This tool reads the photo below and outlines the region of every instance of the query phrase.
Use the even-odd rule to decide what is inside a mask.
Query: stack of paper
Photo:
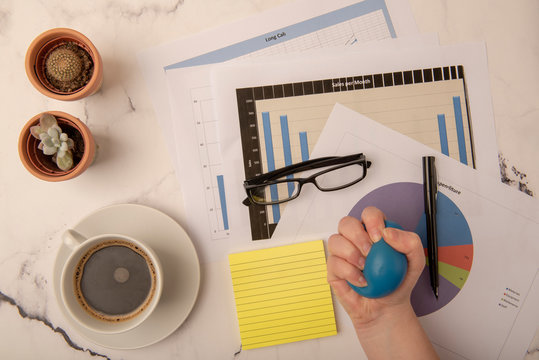
[[[229,255],[229,259],[243,350],[248,349],[328,336],[337,334],[331,294],[327,280],[326,261],[323,240],[314,241],[239,253]]]
[[[220,150],[228,166],[225,173],[227,181],[232,182],[227,189],[227,197],[237,204],[246,196],[241,184],[244,179],[286,165],[286,153],[290,154],[294,163],[301,161],[302,147],[299,135],[304,132],[309,153],[313,150],[335,104],[340,103],[377,121],[465,164],[491,176],[499,177],[497,150],[484,45],[480,44],[441,46],[429,44],[410,44],[406,41],[390,40],[391,48],[384,47],[382,43],[372,46],[363,46],[336,54],[320,54],[314,59],[280,57],[254,62],[228,64],[213,68],[215,103],[220,119],[236,119],[219,128]],[[229,207],[228,218],[235,234],[242,238],[269,239],[288,203],[277,206],[268,206],[264,214],[248,213],[241,206]],[[291,95],[275,96],[279,88],[285,90],[288,83],[295,89]],[[284,133],[291,141],[283,141]]]
[[[414,191],[421,182],[420,156],[434,154],[440,167],[440,193],[449,218],[457,216],[458,241],[445,244],[442,271],[445,301],[436,305],[421,292],[422,277],[412,299],[416,312],[443,358],[481,358],[488,347],[488,358],[513,358],[523,353],[539,320],[539,311],[533,306],[539,299],[538,247],[530,240],[539,228],[539,205],[499,183],[499,165],[484,43],[440,46],[435,35],[419,35],[406,2],[390,0],[342,0],[330,2],[304,0],[237,23],[143,52],[139,57],[157,114],[163,128],[193,222],[185,224],[201,252],[202,262],[220,261],[229,254],[229,258],[241,337],[244,349],[335,334],[335,326],[329,291],[320,267],[316,280],[329,316],[322,318],[298,317],[267,325],[265,312],[281,300],[276,291],[300,296],[302,305],[311,300],[288,282],[273,284],[262,294],[256,285],[266,281],[283,256],[304,256],[303,245],[273,248],[280,240],[309,239],[334,232],[339,218],[368,204],[384,207],[379,194],[398,198],[403,191]],[[364,152],[373,164],[362,183],[340,192],[322,193],[308,185],[294,202],[257,209],[242,206],[244,180],[260,173],[318,156]],[[415,217],[406,230],[420,232],[422,210],[416,205]],[[265,250],[236,253],[262,239],[270,239]],[[317,247],[316,266],[325,267],[322,241],[304,245]],[[308,322],[321,326],[316,335],[304,331]],[[291,274],[295,267],[282,269]],[[508,243],[517,244],[508,251]]]
[[[407,3],[396,0],[340,0],[331,2],[303,0],[270,11],[243,21],[142,52],[139,58],[157,116],[162,125],[183,191],[185,206],[196,221],[186,224],[189,232],[200,245],[202,261],[212,261],[221,258],[230,252],[231,247],[252,239],[241,235],[245,228],[238,221],[237,213],[243,218],[247,210],[233,194],[234,188],[242,184],[244,174],[240,166],[239,183],[229,175],[237,173],[236,159],[222,158],[222,130],[230,126],[237,127],[237,119],[231,117],[222,125],[223,117],[216,112],[214,90],[211,84],[211,70],[214,64],[225,62],[265,58],[285,53],[300,59],[306,59],[301,54],[326,48],[339,53],[362,44],[417,35],[416,27]],[[433,37],[423,37],[416,41],[433,43]],[[415,43],[411,38],[400,46]],[[239,139],[240,134],[234,134],[235,140]],[[314,56],[310,52],[307,58]]]
[[[440,231],[451,233],[450,238],[441,233],[439,244],[440,264],[440,298],[436,299],[432,294],[426,267],[412,295],[412,304],[433,344],[444,359],[515,359],[523,356],[539,323],[539,268],[537,262],[539,246],[536,240],[539,229],[539,202],[532,198],[451,159],[437,154],[436,159],[439,187],[437,217]],[[400,223],[406,230],[415,231],[426,225],[423,212],[421,156],[436,154],[427,147],[383,126],[372,120],[341,105],[336,105],[314,151],[314,155],[346,155],[359,147],[372,162],[367,177],[357,185],[335,193],[311,191],[305,194],[310,200],[291,203],[276,230],[276,237],[301,237],[308,233],[328,231],[345,212],[355,216],[366,206],[377,206],[391,219]]]

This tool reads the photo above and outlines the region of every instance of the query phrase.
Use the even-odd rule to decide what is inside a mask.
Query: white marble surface
[[[136,52],[143,49],[262,11],[287,1],[253,0],[165,0],[27,1],[1,0],[0,8],[0,95],[3,112],[0,128],[4,139],[0,147],[0,359],[79,359],[100,358],[121,359],[169,358],[198,359],[296,358],[323,359],[333,357],[332,349],[324,346],[323,340],[270,348],[263,351],[241,352],[234,317],[230,286],[226,282],[227,264],[223,262],[203,267],[200,297],[191,315],[177,331],[161,342],[138,350],[113,350],[96,345],[79,335],[64,318],[54,298],[52,286],[52,269],[63,231],[94,210],[111,204],[128,203],[144,204],[165,212],[181,224],[189,218],[189,212],[182,206],[182,192],[175,177],[172,164],[136,62]],[[420,31],[438,32],[442,44],[478,40],[486,41],[489,59],[489,68],[499,149],[507,166],[506,178],[516,186],[520,183],[535,194],[539,189],[539,164],[535,157],[539,149],[536,137],[539,132],[539,21],[539,4],[536,0],[504,1],[478,1],[409,0]],[[28,44],[41,32],[52,27],[69,27],[77,29],[89,37],[99,49],[104,61],[104,83],[100,92],[82,101],[67,103],[48,99],[32,88],[24,72],[24,57]],[[81,177],[62,183],[47,183],[32,177],[20,163],[17,152],[19,130],[30,117],[45,110],[59,110],[69,112],[84,121],[95,135],[99,148],[96,162]],[[539,359],[539,337],[536,336],[525,359]]]

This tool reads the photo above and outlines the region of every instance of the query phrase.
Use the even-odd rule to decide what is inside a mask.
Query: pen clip
[[[435,202],[437,199],[438,186],[437,177],[437,172],[435,164],[435,157],[429,157],[429,164],[431,171],[430,170],[431,180],[431,185],[433,189],[434,197]]]

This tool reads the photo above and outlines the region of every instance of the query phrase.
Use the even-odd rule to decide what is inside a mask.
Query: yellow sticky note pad
[[[333,305],[330,288],[327,282],[326,258],[322,240],[313,241],[259,250],[230,254],[229,259],[241,339],[243,349],[249,349],[335,335],[337,332]]]

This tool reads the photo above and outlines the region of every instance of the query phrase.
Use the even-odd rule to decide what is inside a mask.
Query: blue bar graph
[[[445,155],[449,156],[449,149],[448,144],[447,133],[445,115],[443,114],[438,114],[437,116],[438,120],[439,136],[440,138],[441,152]]]
[[[261,151],[265,153],[266,161],[266,165],[262,168],[264,172],[273,171],[284,162],[284,166],[289,166],[301,161],[309,160],[309,146],[313,145],[308,143],[309,138],[306,131],[297,131],[298,124],[295,118],[289,118],[288,114],[282,113],[277,115],[268,111],[261,111],[260,140],[266,147]],[[297,190],[295,182],[287,183],[287,188],[282,188],[277,185],[271,185],[269,191],[269,197],[272,201],[276,201],[280,198],[279,193],[287,190],[288,196],[292,196]],[[280,219],[280,212],[284,204],[268,205],[267,218],[270,223],[277,224]],[[289,179],[294,179],[294,174],[285,176]],[[279,116],[279,122],[275,121],[277,116]],[[277,132],[280,132],[280,138],[278,137]]]
[[[292,157],[290,139],[288,121],[287,115],[281,115],[280,118],[281,131],[283,147],[284,158],[285,162],[285,166],[292,165]],[[287,183],[289,197],[294,193],[294,183]],[[287,178],[291,179],[294,175],[288,175]]]
[[[275,170],[275,159],[274,155],[272,135],[270,119],[269,112],[262,112],[265,145],[268,171],[272,171]],[[274,204],[276,205],[272,205],[272,210],[274,223],[278,223],[280,219],[280,209],[278,204]],[[270,194],[272,201],[278,201],[278,190],[276,185],[270,185]]]
[[[301,151],[301,155],[302,161],[306,161],[309,160],[309,153],[308,144],[307,133],[305,132],[299,132],[300,143]]]
[[[460,96],[453,96],[453,103],[455,119],[456,124],[457,138],[459,150],[459,156],[460,162],[467,165],[467,160],[465,140],[463,119],[461,105]]]
[[[224,228],[225,230],[229,230],[228,218],[227,211],[226,199],[225,195],[224,180],[223,175],[217,175],[217,179],[219,195],[222,215]]]

